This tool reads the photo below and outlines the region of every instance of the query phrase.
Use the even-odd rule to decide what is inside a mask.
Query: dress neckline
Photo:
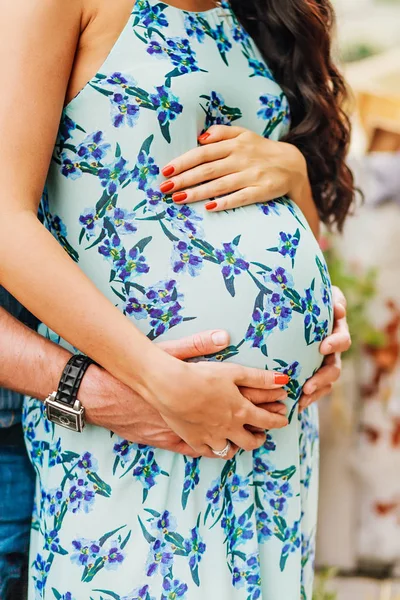
[[[177,7],[162,0],[162,3],[166,5],[168,9],[177,11],[181,13],[185,13],[191,15],[196,16],[196,15],[205,17],[205,16],[214,14],[215,12],[229,9],[230,7],[228,0],[222,0],[219,5],[204,11],[192,11],[185,9]],[[153,7],[161,2],[158,0],[148,0],[148,3]]]

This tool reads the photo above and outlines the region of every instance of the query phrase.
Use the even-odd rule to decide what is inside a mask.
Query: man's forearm
[[[0,307],[0,387],[7,388],[42,400],[57,388],[61,374],[66,363],[71,355],[68,351],[33,331],[13,317],[4,309]]]

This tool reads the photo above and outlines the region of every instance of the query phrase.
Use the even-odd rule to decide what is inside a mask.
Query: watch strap
[[[56,394],[56,400],[69,406],[73,406],[77,398],[78,391],[84,375],[91,364],[97,364],[90,358],[81,354],[76,354],[71,357],[67,363],[62,373]]]

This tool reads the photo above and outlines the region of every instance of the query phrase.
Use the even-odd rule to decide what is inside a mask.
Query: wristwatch
[[[91,364],[96,364],[94,361],[85,355],[78,354],[71,357],[64,368],[57,390],[50,394],[44,402],[46,410],[46,415],[48,420],[75,432],[82,432],[85,426],[84,415],[84,409],[77,397],[78,391],[84,375]]]

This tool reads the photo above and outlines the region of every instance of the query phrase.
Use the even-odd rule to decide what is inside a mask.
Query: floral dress
[[[315,405],[298,416],[297,405],[302,386],[321,364],[319,345],[330,329],[332,320],[330,280],[323,257],[302,212],[287,198],[215,214],[206,213],[203,203],[183,206],[159,192],[160,169],[174,158],[196,146],[198,136],[213,124],[237,124],[277,141],[289,128],[289,104],[254,44],[227,4],[201,13],[184,11],[155,0],[137,0],[128,23],[99,72],[65,108],[42,202],[43,223],[95,284],[151,340],[176,339],[205,329],[224,328],[232,335],[230,348],[203,360],[228,361],[290,374],[287,428],[268,432],[264,446],[255,452],[240,451],[232,461],[195,459],[126,441],[104,429],[89,426],[80,435],[47,423],[41,402],[27,398],[24,411],[25,438],[38,478],[32,539],[30,600],[66,600],[311,600],[317,501],[318,424]],[[68,345],[43,326],[42,332],[64,346]]]

